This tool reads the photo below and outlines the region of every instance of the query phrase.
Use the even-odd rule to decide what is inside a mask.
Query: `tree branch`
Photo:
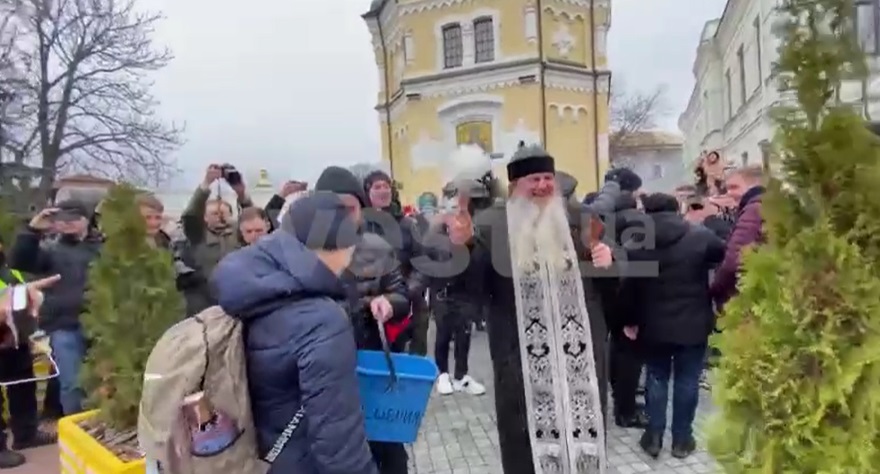
[[[30,65],[26,70],[20,110],[22,114],[15,131],[15,142],[24,155],[34,157],[46,171],[40,185],[48,190],[58,172],[89,172],[142,185],[158,184],[178,171],[170,155],[183,143],[183,128],[163,120],[155,114],[158,103],[151,93],[150,74],[166,66],[174,58],[168,49],[155,49],[151,38],[156,26],[163,18],[162,14],[136,11],[134,0],[14,0],[22,3],[24,34],[17,41]]]
[[[611,133],[609,140],[610,153],[613,161],[629,138],[640,133],[654,129],[657,125],[658,120],[670,113],[667,106],[666,87],[661,85],[647,93],[638,92],[634,93],[628,93],[622,81],[617,81],[612,88],[610,117]]]

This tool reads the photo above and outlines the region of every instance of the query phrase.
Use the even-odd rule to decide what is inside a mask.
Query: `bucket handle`
[[[392,391],[396,388],[397,380],[397,376],[386,333],[385,328],[383,323],[377,322],[378,328],[383,350],[390,374],[390,380],[386,390],[388,392]]]

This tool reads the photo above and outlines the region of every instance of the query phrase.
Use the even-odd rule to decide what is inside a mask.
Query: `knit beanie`
[[[330,166],[325,169],[318,179],[314,187],[315,191],[322,191],[331,192],[337,194],[348,194],[356,197],[363,208],[369,207],[369,202],[364,192],[364,188],[362,183],[350,170],[336,166]]]
[[[291,233],[308,248],[314,250],[337,250],[354,246],[360,241],[357,224],[343,201],[333,192],[316,192],[298,199],[291,204],[283,229]]]

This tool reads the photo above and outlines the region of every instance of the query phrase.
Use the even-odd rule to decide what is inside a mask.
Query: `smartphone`
[[[15,347],[19,347],[22,342],[27,340],[37,329],[36,319],[27,310],[30,304],[28,296],[26,285],[14,285],[10,290],[12,317],[7,319],[6,323],[12,335],[13,342]]]

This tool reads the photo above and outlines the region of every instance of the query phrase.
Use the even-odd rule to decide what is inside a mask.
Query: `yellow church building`
[[[375,0],[363,17],[370,30],[378,67],[380,88],[376,108],[381,124],[383,161],[401,187],[401,200],[411,204],[423,191],[438,193],[444,184],[443,161],[460,143],[478,143],[488,152],[499,175],[506,177],[504,165],[520,144],[541,143],[556,159],[556,167],[578,178],[580,195],[597,188],[609,164],[608,141],[610,72],[608,68],[606,42],[611,19],[610,0]]]

